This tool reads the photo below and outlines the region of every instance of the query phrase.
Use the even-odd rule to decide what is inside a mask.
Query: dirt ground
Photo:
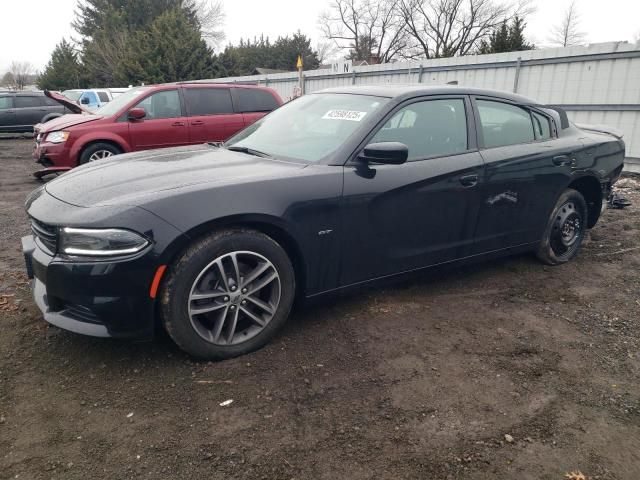
[[[217,363],[192,361],[163,337],[149,344],[87,338],[46,326],[31,299],[18,239],[28,231],[23,205],[25,194],[38,185],[31,175],[36,167],[30,157],[31,139],[0,140],[0,473],[1,479],[328,479],[565,479],[568,472],[582,472],[587,479],[640,479],[640,180],[625,177],[620,190],[635,203],[629,210],[607,210],[577,259],[567,266],[550,268],[525,255],[456,270],[440,271],[384,289],[377,289],[298,310],[282,333],[268,347],[244,357]]]

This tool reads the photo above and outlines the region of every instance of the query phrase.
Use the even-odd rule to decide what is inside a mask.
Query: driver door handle
[[[478,181],[478,175],[472,174],[470,175],[466,175],[459,178],[459,180],[463,187],[467,188],[472,187],[476,185]]]

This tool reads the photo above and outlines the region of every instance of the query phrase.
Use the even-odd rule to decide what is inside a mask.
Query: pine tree
[[[38,80],[38,86],[40,89],[57,90],[63,90],[71,88],[78,88],[83,86],[81,72],[81,66],[78,60],[77,54],[70,43],[63,39],[55,48],[52,54],[51,58]]]
[[[141,30],[133,35],[123,59],[114,75],[117,83],[160,83],[221,77],[221,68],[214,58],[212,51],[203,39],[200,30],[191,23],[186,13],[179,8],[166,12],[157,17],[146,30]]]
[[[509,26],[506,20],[498,28],[493,31],[488,40],[482,40],[477,53],[483,54],[530,50],[536,47],[532,44],[527,43],[524,36],[525,22],[516,15]]]

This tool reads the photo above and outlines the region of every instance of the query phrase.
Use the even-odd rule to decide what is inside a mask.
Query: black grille
[[[31,229],[37,241],[43,249],[44,248],[48,253],[54,254],[56,252],[57,244],[57,227],[43,223],[35,219],[31,218]]]
[[[62,312],[68,316],[80,321],[87,323],[100,324],[102,323],[94,313],[87,307],[81,305],[73,304],[65,304]]]

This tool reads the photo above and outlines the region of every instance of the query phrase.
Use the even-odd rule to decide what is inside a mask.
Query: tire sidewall
[[[162,322],[169,335],[182,349],[195,356],[206,359],[222,359],[235,357],[255,350],[266,344],[286,322],[289,315],[295,294],[295,279],[292,265],[285,251],[271,238],[261,233],[249,230],[233,230],[219,232],[204,238],[189,247],[171,268],[162,289],[160,299],[160,309]],[[274,316],[262,331],[245,342],[234,345],[214,345],[204,340],[193,328],[188,312],[188,301],[193,283],[202,270],[215,259],[227,253],[241,250],[255,252],[267,258],[274,266],[280,278],[281,286],[280,302]]]
[[[586,233],[587,218],[588,212],[587,205],[585,200],[581,193],[573,189],[566,189],[560,196],[557,201],[549,218],[542,241],[537,252],[538,256],[542,261],[551,265],[557,265],[565,263],[574,258],[578,253],[580,249]],[[553,249],[551,245],[551,237],[554,224],[556,217],[564,205],[570,202],[574,203],[575,207],[579,214],[582,226],[580,237],[576,240],[577,244],[569,255],[558,255]]]

